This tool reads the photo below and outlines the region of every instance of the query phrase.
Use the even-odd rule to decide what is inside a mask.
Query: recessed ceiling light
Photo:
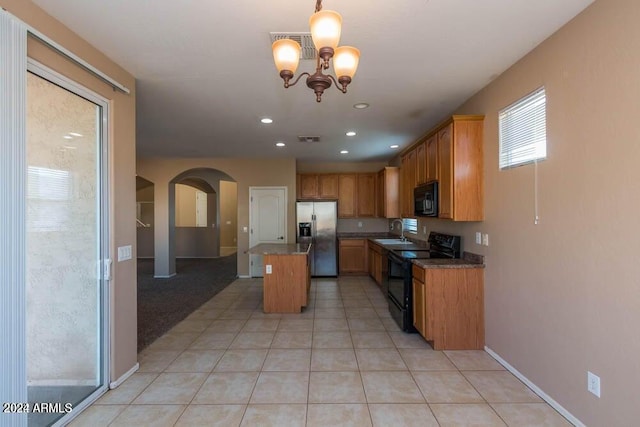
[[[347,133],[346,131],[346,136],[355,136],[356,134],[356,132],[354,131],[348,131]]]
[[[350,152],[347,150],[342,150],[341,149],[340,154],[347,154]]]
[[[261,123],[266,124],[270,124],[274,121],[270,118],[266,117],[261,119]]]
[[[360,102],[362,103],[357,103],[353,105],[353,108],[358,109],[365,109],[369,107],[370,105],[368,103]]]
[[[283,142],[277,142],[275,145],[278,147],[284,147],[286,144]]]
[[[391,145],[390,148],[395,149],[399,148],[399,145],[395,144],[393,145]]]
[[[83,135],[79,133],[75,132],[71,132],[68,134],[76,137],[82,137]]]
[[[67,139],[72,139],[73,137],[69,135],[66,135],[62,138]]]

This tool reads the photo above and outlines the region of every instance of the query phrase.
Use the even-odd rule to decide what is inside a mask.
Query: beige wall
[[[0,0],[0,6],[12,14],[76,54],[88,62],[128,87],[132,92],[128,95],[117,91],[31,38],[28,44],[28,55],[49,67],[79,83],[109,100],[112,108],[109,126],[110,135],[111,206],[110,226],[112,246],[111,258],[115,258],[115,251],[118,246],[133,245],[135,250],[135,103],[135,80],[131,75],[28,0]],[[136,275],[136,264],[134,260],[114,264],[111,285],[111,319],[112,380],[118,378],[134,366],[137,360]]]
[[[640,3],[636,0],[599,0],[457,110],[461,114],[485,114],[486,222],[462,224],[436,220],[420,221],[431,229],[463,234],[465,249],[486,255],[485,291],[487,345],[588,426],[632,426],[640,420],[637,385],[640,374],[640,238],[640,220],[640,124],[640,24]],[[502,108],[542,85],[546,86],[548,159],[538,164],[540,225],[534,225],[534,169],[531,165],[499,172],[497,114]],[[598,399],[587,391],[587,369],[601,377],[602,397]],[[491,246],[483,247],[473,244],[475,230],[489,233]]]
[[[237,216],[237,183],[226,181],[220,181],[220,222],[219,226],[220,240],[220,247],[235,247],[237,244],[238,229]]]
[[[200,191],[193,187],[181,184],[176,184],[175,189],[175,222],[176,227],[196,227],[196,193]]]
[[[160,259],[171,259],[170,249],[166,244],[158,242],[168,242],[169,234],[169,220],[168,216],[169,194],[169,182],[176,176],[184,171],[196,168],[209,168],[218,170],[227,174],[236,181],[237,185],[238,224],[238,275],[245,276],[249,275],[249,256],[244,252],[248,250],[249,240],[249,234],[242,231],[242,227],[249,227],[249,186],[286,186],[288,190],[288,242],[295,242],[295,231],[293,218],[295,218],[296,170],[295,159],[248,159],[226,158],[205,158],[201,159],[138,159],[137,172],[154,183],[155,187],[156,233],[156,262]]]

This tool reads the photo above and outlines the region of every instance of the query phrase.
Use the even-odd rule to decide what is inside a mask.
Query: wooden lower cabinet
[[[369,274],[372,279],[380,286],[382,286],[383,277],[387,269],[387,251],[380,246],[374,243],[368,242],[368,248],[369,255],[368,259],[369,265]]]
[[[339,274],[364,275],[368,274],[367,239],[339,239]]]
[[[310,287],[310,277],[309,258],[308,254],[278,255],[280,254],[265,254],[263,262],[265,271],[263,273],[263,301],[265,313],[300,313],[302,308],[307,306]],[[271,265],[271,273],[266,272],[266,265]]]
[[[419,332],[426,340],[431,342],[435,350],[461,350],[484,349],[484,303],[483,280],[484,269],[480,268],[430,268],[426,269],[413,265],[413,293],[414,325]]]

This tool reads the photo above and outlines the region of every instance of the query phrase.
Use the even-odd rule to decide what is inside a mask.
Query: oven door
[[[407,271],[407,263],[402,258],[390,251],[388,254],[388,267],[387,278],[388,294],[389,298],[394,300],[395,304],[402,308],[406,308],[406,303],[405,280],[410,271]]]

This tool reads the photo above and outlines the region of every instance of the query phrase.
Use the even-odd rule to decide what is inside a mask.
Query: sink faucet
[[[401,229],[401,241],[405,241],[406,239],[403,233],[404,231],[403,221],[400,219],[394,219],[392,222],[392,228],[393,228],[395,223],[398,222],[400,223]]]

